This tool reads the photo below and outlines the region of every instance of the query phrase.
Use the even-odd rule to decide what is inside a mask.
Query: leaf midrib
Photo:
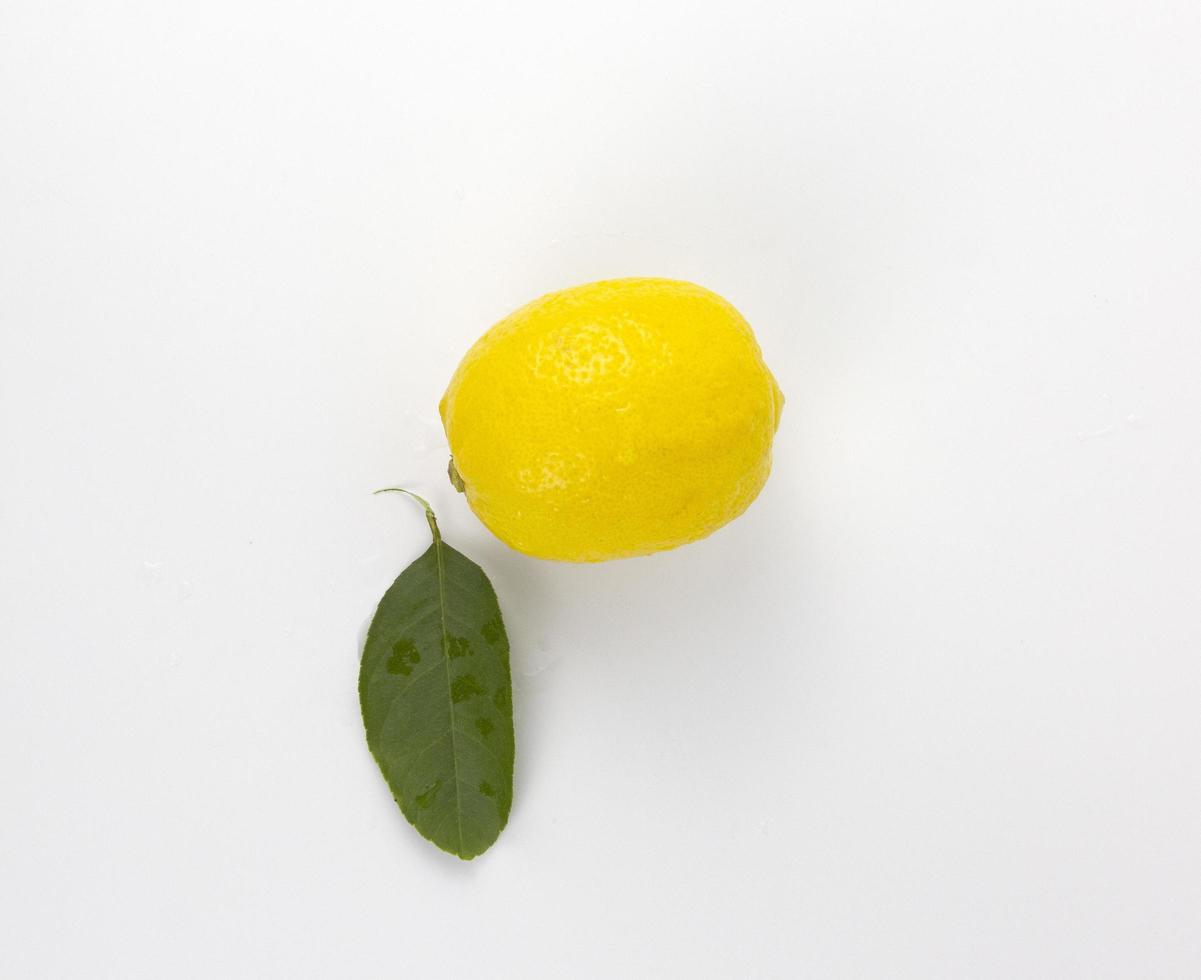
[[[458,832],[460,856],[465,851],[462,820],[460,783],[454,703],[451,688],[450,660],[447,639],[446,607],[442,545],[440,535],[436,534],[434,544],[436,560],[442,639],[442,650],[446,675],[448,704],[450,717],[450,730],[452,757],[454,769],[454,791],[456,826]]]

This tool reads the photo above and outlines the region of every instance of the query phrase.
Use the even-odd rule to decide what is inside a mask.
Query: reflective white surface
[[[1201,384],[1201,14],[1194,0],[1059,2],[421,4],[373,1],[51,4],[9,0],[0,16],[0,658],[0,903],[7,974],[15,977],[964,978],[1194,978],[1201,973]],[[436,402],[462,352],[491,322],[542,291],[631,273],[689,278],[727,295],[748,317],[788,398],[769,487],[746,516],[704,543],[651,558],[585,568],[536,563],[492,540],[448,486]],[[495,849],[468,866],[435,852],[403,823],[365,748],[354,691],[360,630],[387,584],[427,541],[419,510],[368,491],[401,482],[431,497],[448,540],[483,564],[498,589],[513,643],[519,769],[513,818]]]

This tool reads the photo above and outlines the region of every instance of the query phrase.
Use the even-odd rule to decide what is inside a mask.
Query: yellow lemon
[[[648,554],[703,538],[742,513],[758,495],[770,472],[772,442],[784,400],[747,322],[732,305],[713,292],[688,282],[636,277],[588,284],[545,295],[502,319],[477,341],[459,365],[441,402],[440,412],[452,452],[451,476],[478,517],[497,537],[521,552],[540,558],[586,562]]]

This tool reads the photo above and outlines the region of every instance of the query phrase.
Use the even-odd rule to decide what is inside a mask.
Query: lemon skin
[[[472,510],[497,537],[519,551],[538,558],[590,562],[650,554],[703,538],[741,514],[758,495],[770,473],[772,443],[784,400],[747,322],[731,304],[709,290],[688,282],[654,278],[632,278],[591,283],[548,294],[507,316],[482,336],[462,359],[439,406],[452,454],[452,480],[457,474]]]

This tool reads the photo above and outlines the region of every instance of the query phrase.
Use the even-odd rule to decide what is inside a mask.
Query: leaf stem
[[[394,492],[406,495],[418,502],[423,508],[435,542],[441,543],[441,537],[434,512],[430,504],[424,498],[410,490],[398,487],[390,487],[373,491],[374,494],[389,492]]]

